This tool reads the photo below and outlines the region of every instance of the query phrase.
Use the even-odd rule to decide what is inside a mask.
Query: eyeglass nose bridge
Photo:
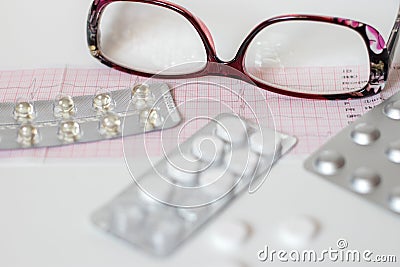
[[[245,72],[241,62],[241,58],[236,58],[230,61],[226,62],[221,60],[217,58],[214,58],[214,60],[208,62],[208,63],[202,74],[205,75],[217,76],[224,77],[228,77],[241,80],[252,83],[252,81]]]
[[[237,78],[242,77],[238,72],[245,74],[244,69],[242,62],[243,58],[241,57],[237,57],[237,56],[233,59],[229,61],[225,61],[221,60],[218,56],[214,55],[213,57],[208,59],[208,63],[205,69],[205,73],[204,74],[210,75],[221,76]],[[226,67],[228,66],[229,68]]]

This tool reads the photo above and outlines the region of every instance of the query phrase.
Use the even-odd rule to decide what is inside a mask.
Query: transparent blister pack
[[[305,163],[305,168],[310,171],[329,181],[355,193],[365,199],[377,204],[382,207],[400,214],[400,182],[399,178],[400,168],[400,93],[397,93],[358,119],[335,136],[307,159]]]
[[[135,182],[112,200],[92,214],[92,221],[100,228],[154,255],[162,256],[169,255],[184,241],[209,220],[220,212],[241,192],[245,191],[254,192],[259,188],[269,173],[270,169],[275,162],[295,145],[297,141],[295,137],[277,132],[273,129],[259,126],[234,114],[223,113],[212,119],[203,127],[179,145],[139,177],[134,177]]]
[[[131,135],[174,127],[180,123],[181,117],[176,107],[168,85],[163,83],[155,84],[139,84],[131,88],[113,91],[103,90],[98,90],[95,95],[88,95],[72,97],[68,95],[59,94],[54,100],[44,100],[32,101],[28,99],[18,99],[16,103],[0,103],[0,149],[14,149],[59,146],[70,144],[91,142],[114,138]]]

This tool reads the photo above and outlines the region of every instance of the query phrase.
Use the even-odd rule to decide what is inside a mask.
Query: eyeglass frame
[[[358,21],[336,17],[309,15],[295,14],[278,16],[265,20],[252,29],[240,46],[234,58],[229,61],[222,61],[217,55],[212,36],[206,25],[202,21],[189,11],[179,5],[163,0],[94,0],[90,9],[87,22],[87,42],[91,55],[97,59],[103,64],[117,70],[136,75],[146,77],[151,77],[157,74],[138,71],[121,66],[106,58],[99,48],[99,24],[102,13],[108,5],[114,2],[134,2],[148,4],[166,8],[178,13],[187,19],[195,29],[202,41],[207,55],[207,65],[201,70],[193,73],[173,75],[157,75],[158,78],[172,79],[192,78],[210,75],[222,76],[243,79],[243,77],[238,77],[227,68],[219,68],[220,64],[231,67],[243,74],[256,85],[261,88],[275,93],[297,97],[316,99],[345,99],[365,97],[377,94],[385,87],[388,75],[389,69],[392,63],[395,50],[398,40],[398,33],[400,26],[400,9],[386,45],[380,33],[373,27],[369,25]],[[247,73],[244,66],[245,55],[248,47],[257,34],[270,25],[285,21],[308,21],[323,22],[347,27],[355,31],[361,36],[365,43],[368,53],[370,65],[370,74],[368,83],[360,90],[348,93],[338,94],[312,94],[296,92],[278,88],[259,81]],[[372,47],[375,40],[370,40],[367,34],[367,29],[374,31],[377,35],[377,40],[383,42],[383,46],[376,53]]]

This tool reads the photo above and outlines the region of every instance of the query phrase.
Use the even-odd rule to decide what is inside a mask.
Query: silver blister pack
[[[367,200],[377,204],[384,208],[400,214],[400,181],[399,177],[400,171],[400,93],[397,93],[358,119],[335,136],[307,159],[305,163],[305,168],[310,171],[329,181],[355,193]]]
[[[94,95],[74,96],[60,95],[54,100],[43,100],[33,101],[21,99],[14,103],[0,103],[0,149],[12,149],[57,146],[76,143],[83,143],[126,136],[173,127],[180,123],[181,118],[176,108],[168,85],[164,83],[156,84],[138,84],[132,88],[112,91],[100,90]]]
[[[296,144],[297,138],[277,132],[270,128],[262,128],[236,115],[224,113],[212,119],[203,127],[179,145],[139,177],[134,177],[135,182],[112,200],[92,214],[92,220],[99,228],[136,246],[154,255],[163,256],[168,255],[174,251],[177,247],[210,219],[216,215],[240,193],[246,189],[250,192],[255,192],[266,178],[272,165]]]

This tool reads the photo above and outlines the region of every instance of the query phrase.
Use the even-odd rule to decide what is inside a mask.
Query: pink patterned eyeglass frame
[[[232,67],[246,76],[250,80],[259,87],[276,93],[299,97],[319,99],[345,99],[369,96],[379,93],[385,86],[398,39],[398,32],[400,25],[400,9],[387,43],[385,43],[383,38],[379,32],[371,26],[364,23],[352,20],[334,17],[294,14],[275,17],[264,21],[255,27],[244,40],[239,48],[235,57],[230,62],[225,62],[218,58],[212,37],[208,29],[204,23],[190,12],[181,6],[162,0],[95,0],[92,4],[89,12],[87,24],[87,41],[91,54],[102,63],[112,68],[128,73],[141,76],[148,77],[154,76],[156,74],[136,71],[119,65],[106,58],[99,48],[99,23],[102,13],[106,6],[114,2],[133,2],[149,4],[169,9],[185,17],[193,26],[199,35],[203,43],[207,56],[207,60],[208,64],[200,71],[194,73],[182,75],[160,75],[159,78],[187,78],[204,76],[209,75],[216,75],[244,79],[233,72],[226,71],[227,68],[220,68],[217,66],[226,65]],[[245,53],[250,43],[259,32],[270,25],[284,21],[312,21],[329,23],[339,25],[350,28],[360,34],[366,45],[368,52],[370,64],[370,73],[369,80],[366,86],[360,90],[351,93],[322,95],[299,93],[285,90],[268,85],[252,78],[246,71],[244,67],[244,63]]]

